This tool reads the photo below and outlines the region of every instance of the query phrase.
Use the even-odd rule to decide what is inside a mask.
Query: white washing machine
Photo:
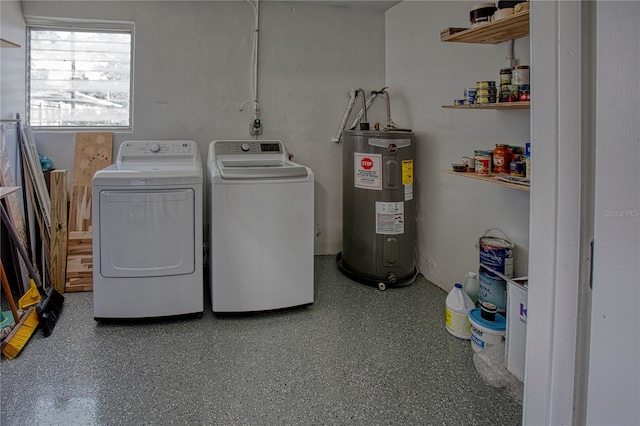
[[[310,168],[291,161],[281,141],[218,141],[210,142],[208,156],[210,226],[209,256],[212,309],[214,313],[231,313],[264,311],[312,304],[314,300],[314,175]]]
[[[194,141],[182,140],[160,141],[126,141],[120,146],[116,163],[95,173],[92,182],[93,234],[93,294],[95,319],[121,319],[148,318],[202,313],[204,308],[203,237],[203,185],[204,179],[199,148]]]

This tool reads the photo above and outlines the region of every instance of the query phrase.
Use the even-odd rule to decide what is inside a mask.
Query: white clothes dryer
[[[314,175],[310,168],[291,161],[281,141],[259,141],[255,140],[227,141],[217,140],[209,144],[208,159],[210,227],[209,254],[211,298],[213,313],[231,313],[264,311],[312,304],[314,300]]]
[[[95,319],[127,319],[160,317],[202,313],[204,308],[203,235],[203,172],[199,148],[194,141],[186,140],[126,141],[120,145],[116,163],[97,172],[92,181],[93,235],[93,298]]]

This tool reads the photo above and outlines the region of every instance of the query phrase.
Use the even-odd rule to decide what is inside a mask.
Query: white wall
[[[25,73],[24,52],[25,40],[24,23],[20,1],[4,1],[0,2],[0,20],[1,38],[21,46],[21,48],[0,48],[0,119],[15,119],[17,112],[24,118],[25,102]]]
[[[442,110],[441,105],[453,104],[453,99],[462,99],[464,87],[475,87],[476,81],[499,80],[499,71],[506,63],[508,44],[482,45],[441,42],[439,33],[443,27],[469,27],[469,2],[405,1],[386,12],[386,74],[392,97],[391,115],[399,125],[413,128],[417,136],[416,182],[418,197],[418,269],[430,280],[447,291],[462,280],[467,271],[477,271],[478,258],[477,239],[489,228],[498,227],[517,245],[514,255],[515,275],[524,275],[528,273],[529,193],[519,190],[441,173],[453,163],[461,162],[462,156],[472,156],[476,149],[494,149],[496,142],[522,146],[529,140],[529,114],[527,110],[507,111]],[[515,56],[519,64],[529,65],[529,37],[515,41]]]
[[[23,4],[25,15],[135,21],[134,133],[116,133],[114,152],[121,142],[129,139],[170,138],[194,139],[198,143],[205,159],[209,142],[216,139],[250,138],[248,130],[253,114],[249,104],[243,113],[238,109],[244,101],[252,98],[251,65],[254,24],[253,8],[245,1],[167,2],[163,1],[101,2],[28,1]],[[333,254],[341,250],[341,145],[330,142],[338,128],[351,88],[380,89],[384,84],[384,11],[360,8],[356,9],[313,4],[268,1],[260,2],[259,99],[264,130],[261,139],[281,139],[297,161],[312,168],[316,177],[316,254]],[[74,152],[74,133],[38,133],[34,136],[42,153],[52,158],[56,168],[71,170]]]

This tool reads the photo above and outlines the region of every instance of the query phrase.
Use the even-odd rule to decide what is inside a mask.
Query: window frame
[[[55,132],[74,131],[116,131],[133,132],[134,117],[133,113],[134,105],[135,46],[135,22],[125,21],[94,20],[67,18],[54,18],[35,16],[25,16],[26,46],[25,64],[26,70],[25,88],[26,92],[26,123],[33,129]],[[43,126],[31,124],[31,67],[30,63],[31,55],[31,40],[30,33],[32,29],[54,30],[67,31],[72,30],[94,32],[102,32],[125,33],[130,34],[131,38],[130,55],[129,108],[129,126]]]

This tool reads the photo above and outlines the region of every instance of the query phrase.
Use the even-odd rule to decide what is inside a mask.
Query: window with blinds
[[[132,119],[133,24],[110,25],[106,23],[54,22],[37,22],[28,24],[27,60],[28,104],[28,121],[30,126],[38,128],[75,128],[132,129]]]

